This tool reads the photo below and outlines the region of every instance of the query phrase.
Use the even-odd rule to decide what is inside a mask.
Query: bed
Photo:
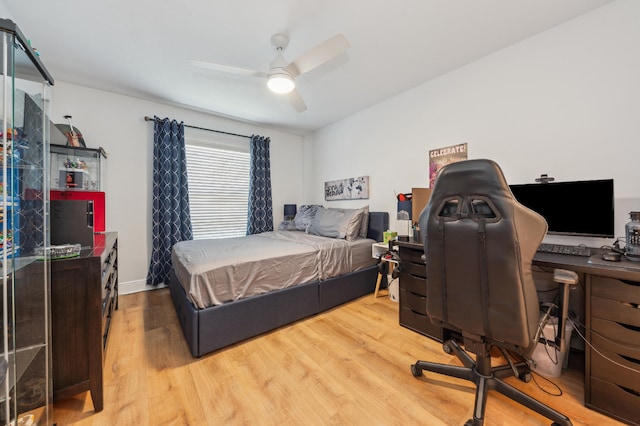
[[[305,224],[307,233],[284,230],[233,239],[183,242],[174,246],[172,257],[173,269],[168,287],[187,343],[192,355],[198,357],[230,345],[326,310],[373,292],[377,276],[377,261],[371,257],[371,244],[382,239],[382,235],[389,225],[388,212],[370,212],[366,209],[366,227],[359,231],[359,237],[348,242],[339,236],[327,237],[321,234],[332,234],[326,228],[314,233],[314,223]],[[216,282],[217,288],[210,283]]]

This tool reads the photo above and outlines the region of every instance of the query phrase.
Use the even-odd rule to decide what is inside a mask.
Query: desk
[[[584,307],[585,336],[588,342],[585,348],[585,373],[584,398],[586,406],[626,423],[640,424],[640,367],[640,277],[640,263],[627,261],[609,262],[601,260],[600,256],[603,251],[599,249],[592,249],[593,257],[584,257],[537,252],[532,263],[540,268],[573,270],[579,274],[585,290]],[[423,245],[415,242],[398,242],[402,267],[400,278],[400,324],[441,342],[449,338],[448,331],[431,323],[426,313],[426,288],[428,284],[425,261],[422,257]],[[613,360],[618,364],[608,361],[600,353]]]
[[[537,253],[532,264],[542,267],[570,269],[584,275],[585,295],[585,336],[589,344],[585,348],[585,405],[621,421],[640,424],[640,372],[640,324],[640,263],[623,260],[619,262],[607,262],[600,259],[601,250],[591,249],[595,254],[589,258],[583,257],[544,253]]]

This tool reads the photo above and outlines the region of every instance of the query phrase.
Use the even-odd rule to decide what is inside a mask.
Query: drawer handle
[[[623,355],[622,354],[618,354],[620,357],[631,363],[638,364],[636,365],[640,364],[640,360],[638,359]]]

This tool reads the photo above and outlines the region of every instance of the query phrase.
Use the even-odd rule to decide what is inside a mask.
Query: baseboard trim
[[[156,286],[147,285],[145,280],[138,280],[134,281],[124,282],[118,283],[118,291],[119,295],[131,294],[144,291],[154,290],[166,287],[167,286],[163,283]]]

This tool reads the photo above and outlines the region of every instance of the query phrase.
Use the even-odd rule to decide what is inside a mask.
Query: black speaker
[[[50,205],[50,240],[52,245],[71,244],[81,244],[82,248],[92,248],[94,243],[93,214],[93,201],[81,200],[51,200]]]

